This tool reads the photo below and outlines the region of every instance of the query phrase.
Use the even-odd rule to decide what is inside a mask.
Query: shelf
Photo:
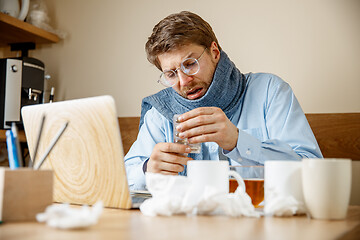
[[[26,140],[26,136],[24,130],[18,130],[19,143],[20,142],[27,142]],[[6,142],[6,130],[0,129],[0,142]]]
[[[59,41],[59,37],[52,33],[46,31],[28,23],[19,20],[6,14],[0,13],[0,47],[8,46],[9,44],[14,43],[32,42],[36,44],[55,43]]]

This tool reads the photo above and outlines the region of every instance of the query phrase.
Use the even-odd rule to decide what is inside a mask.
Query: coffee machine
[[[37,59],[24,56],[17,58],[8,58],[0,59],[0,129],[8,129],[14,121],[17,125],[22,129],[21,109],[23,106],[43,103],[44,87],[44,63]]]

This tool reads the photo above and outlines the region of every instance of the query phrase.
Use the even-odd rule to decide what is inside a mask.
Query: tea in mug
[[[252,204],[256,207],[264,200],[264,179],[244,179],[244,182],[246,187],[246,191],[252,200]],[[237,189],[238,185],[236,179],[229,179],[229,192],[232,193]]]

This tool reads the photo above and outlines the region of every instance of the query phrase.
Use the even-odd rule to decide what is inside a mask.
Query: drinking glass
[[[234,170],[236,172],[240,174],[240,175],[243,179],[245,183],[246,191],[252,200],[252,205],[253,203],[254,207],[259,207],[259,205],[264,199],[264,166],[242,166],[238,165],[240,166],[230,166],[230,170]],[[237,182],[235,179],[231,178],[229,181],[229,192],[235,192],[238,186]]]

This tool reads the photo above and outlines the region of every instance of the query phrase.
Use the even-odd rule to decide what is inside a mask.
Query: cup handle
[[[231,176],[235,178],[237,180],[238,184],[238,188],[237,187],[236,192],[237,190],[240,186],[241,188],[245,193],[245,184],[242,178],[236,171],[230,170],[229,171],[229,176]]]

